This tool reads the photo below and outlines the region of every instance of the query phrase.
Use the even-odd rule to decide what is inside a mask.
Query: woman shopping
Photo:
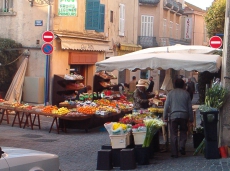
[[[134,92],[133,96],[134,100],[133,104],[133,108],[137,110],[142,109],[147,109],[152,102],[152,98],[156,95],[152,94],[149,94],[146,90],[146,86],[148,86],[147,82],[145,80],[141,79],[138,82],[137,86],[136,84],[136,90]]]

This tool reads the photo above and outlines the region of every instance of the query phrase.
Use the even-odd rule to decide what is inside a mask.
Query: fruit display
[[[53,110],[57,110],[59,108],[56,106],[48,105],[50,106],[45,106],[41,111],[41,112],[46,113],[50,113],[51,114]]]
[[[69,80],[83,80],[84,78],[82,75],[78,74],[66,74],[64,77],[64,79]]]
[[[64,107],[60,107],[62,108],[54,109],[52,110],[52,114],[61,115],[65,115],[70,112],[68,108]]]
[[[82,113],[70,111],[70,112],[65,115],[67,117],[83,117],[88,116]]]
[[[92,106],[81,106],[83,107],[78,107],[77,110],[77,112],[85,114],[95,114],[97,109],[96,107]]]

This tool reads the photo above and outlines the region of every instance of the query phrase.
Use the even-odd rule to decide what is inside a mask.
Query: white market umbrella
[[[217,49],[206,46],[196,45],[174,45],[172,46],[154,47],[144,49],[127,54],[124,55],[128,55],[140,54],[151,53],[181,53],[204,54],[210,54],[216,51],[220,51],[220,49]]]
[[[210,72],[217,72],[219,69],[221,65],[221,58],[219,55],[188,53],[143,53],[141,54],[137,53],[135,54],[131,53],[133,54],[121,55],[123,56],[109,57],[111,58],[96,63],[96,71],[108,71],[110,72],[115,70],[122,71],[126,69],[130,70],[134,70],[138,69],[142,70],[151,69],[161,69],[168,70],[166,69],[184,70],[189,71],[196,70],[199,72],[209,71]]]

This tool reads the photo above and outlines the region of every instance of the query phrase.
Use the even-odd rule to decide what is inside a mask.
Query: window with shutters
[[[13,0],[0,0],[0,12],[11,12],[13,9]]]
[[[104,4],[100,4],[100,0],[86,0],[86,12],[85,25],[85,29],[88,30],[94,30],[100,32],[104,32],[104,24],[105,10],[105,6]]]
[[[179,25],[180,24],[176,23],[176,39],[180,39],[179,32]]]
[[[152,16],[142,15],[141,18],[141,36],[148,36],[153,37],[153,27],[154,17]]]
[[[163,37],[167,37],[167,20],[165,19],[163,19]]]
[[[119,7],[119,36],[124,36],[125,34],[125,5],[124,4],[120,4]]]
[[[169,37],[172,38],[173,36],[173,23],[174,22],[170,21],[169,26],[169,35],[170,33]]]

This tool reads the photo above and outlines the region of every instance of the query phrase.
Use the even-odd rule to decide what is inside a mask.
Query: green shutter
[[[100,4],[100,8],[99,21],[99,29],[95,31],[102,32],[104,32],[104,24],[105,18],[104,20],[105,14],[105,5],[104,4]]]
[[[86,0],[86,11],[85,28],[87,30],[98,30],[99,26],[99,14],[100,4],[100,0]]]

